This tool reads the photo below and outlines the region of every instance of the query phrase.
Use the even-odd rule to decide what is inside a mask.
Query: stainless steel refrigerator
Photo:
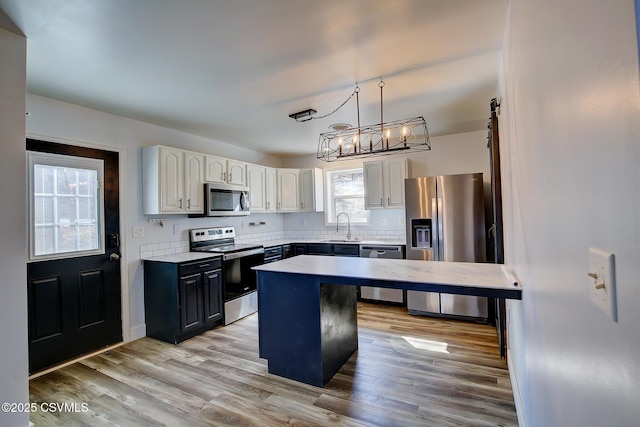
[[[406,227],[407,244],[406,251],[406,259],[437,261],[486,262],[483,184],[482,173],[413,178],[405,179]],[[425,292],[407,291],[407,306],[410,314],[454,317],[481,320],[486,320],[488,316],[488,299],[484,297],[457,295]]]

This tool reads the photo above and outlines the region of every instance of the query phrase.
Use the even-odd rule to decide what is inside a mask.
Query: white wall
[[[563,0],[512,0],[505,39],[500,120],[504,195],[505,256],[523,285],[523,301],[509,304],[509,354],[516,390],[524,409],[519,415],[523,426],[637,426],[640,422],[640,262],[640,113],[637,42],[633,0],[585,0],[578,2]],[[612,321],[591,304],[588,292],[594,281],[588,277],[588,248],[593,246],[615,253],[618,321]]]
[[[165,128],[34,95],[28,94],[26,108],[30,115],[27,120],[27,135],[32,138],[79,145],[87,145],[121,152],[121,190],[124,194],[121,223],[123,266],[123,301],[130,306],[128,313],[123,313],[124,333],[125,342],[145,335],[144,311],[143,271],[140,261],[140,247],[163,243],[188,241],[187,229],[200,227],[235,225],[239,235],[255,232],[258,227],[260,232],[282,231],[282,215],[252,215],[250,220],[243,218],[189,218],[185,215],[155,216],[167,220],[164,228],[148,223],[149,216],[142,215],[142,198],[141,151],[142,147],[160,144],[275,167],[281,165],[278,158],[238,147],[231,144],[207,139]],[[133,226],[144,226],[144,238],[132,238]],[[268,225],[257,227],[249,227],[248,221],[265,221]],[[180,228],[177,234],[173,234],[173,224]],[[24,141],[20,148],[24,151]]]
[[[26,39],[22,36],[6,30],[13,27],[0,9],[0,105],[0,145],[2,152],[0,159],[0,178],[3,183],[1,193],[3,202],[0,212],[0,269],[2,276],[0,283],[0,403],[25,403],[29,402],[28,384],[27,305],[26,244],[26,211],[25,134],[26,49]],[[28,412],[15,413],[0,411],[0,425],[9,427],[28,426]]]

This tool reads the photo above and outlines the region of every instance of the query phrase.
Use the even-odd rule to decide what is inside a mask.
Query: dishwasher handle
[[[360,252],[360,257],[373,258],[377,258],[396,259],[403,258],[402,253],[402,246],[385,246],[365,245],[361,245]]]

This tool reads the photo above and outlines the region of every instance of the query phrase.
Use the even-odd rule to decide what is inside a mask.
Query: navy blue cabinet
[[[222,285],[221,260],[218,256],[188,263],[175,263],[145,260],[144,265],[145,311],[145,320],[147,328],[147,336],[171,343],[179,342],[222,324],[223,318]]]

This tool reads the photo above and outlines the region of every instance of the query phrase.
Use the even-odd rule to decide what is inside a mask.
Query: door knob
[[[111,253],[109,259],[112,261],[116,261],[120,259],[120,255],[116,253]]]

